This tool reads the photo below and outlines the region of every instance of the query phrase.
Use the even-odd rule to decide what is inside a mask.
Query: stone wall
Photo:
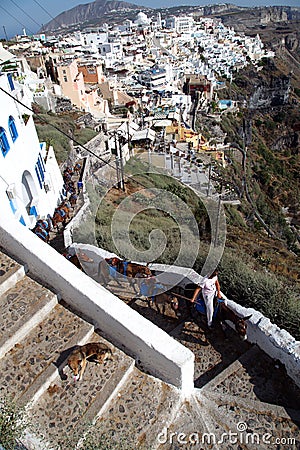
[[[298,341],[285,330],[272,323],[269,319],[259,312],[251,308],[246,308],[228,299],[224,293],[222,293],[223,297],[227,299],[228,305],[241,317],[245,317],[252,314],[252,317],[247,321],[248,325],[248,332],[247,334],[249,342],[256,344],[271,357],[281,362],[285,367],[288,374],[296,383],[300,388],[300,342]],[[170,286],[179,285],[183,287],[189,283],[201,283],[202,277],[191,268],[178,267],[159,264],[150,264],[150,268],[162,274],[161,280],[165,284]],[[80,212],[68,225],[65,231],[65,240],[68,244],[66,247],[72,244],[73,227],[76,228],[81,221],[87,217],[85,210]],[[99,254],[103,253],[103,257],[106,257],[105,250],[97,248],[96,252]],[[85,192],[87,202],[89,198]],[[85,246],[77,244],[80,248]],[[92,250],[92,246],[87,246]]]
[[[194,362],[194,354],[162,330],[141,316],[119,299],[78,269],[65,258],[51,247],[43,242],[29,230],[20,224],[0,216],[0,245],[13,257],[18,261],[27,265],[30,274],[41,280],[42,284],[48,287],[73,308],[78,311],[92,323],[103,331],[109,340],[134,358],[146,370],[151,374],[179,388],[184,396],[188,396],[193,390]]]

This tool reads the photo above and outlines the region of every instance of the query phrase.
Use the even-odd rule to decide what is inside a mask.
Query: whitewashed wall
[[[228,306],[236,312],[240,317],[245,317],[252,314],[251,318],[247,321],[248,326],[247,335],[248,341],[259,346],[263,351],[273,358],[280,361],[285,367],[289,376],[294,380],[296,384],[300,387],[300,342],[295,339],[290,333],[274,324],[266,317],[258,311],[251,308],[246,308],[229,299],[222,293],[223,297],[227,299]],[[164,284],[169,286],[180,285],[183,287],[189,283],[200,283],[204,278],[192,269],[161,264],[150,264],[149,267],[157,272],[162,274],[161,280]],[[76,248],[87,248],[104,257],[108,257],[105,250],[93,247],[92,245],[75,244],[71,245]],[[72,239],[71,227],[77,222],[69,222],[69,228],[66,232],[65,237],[70,246]]]
[[[41,146],[37,134],[33,120],[30,111],[18,103],[14,101],[14,97],[19,98],[22,102],[29,103],[25,96],[26,89],[16,83],[16,89],[11,89],[6,74],[0,74],[0,86],[4,91],[0,91],[0,127],[4,128],[6,133],[10,148],[5,157],[0,150],[0,191],[1,213],[9,216],[17,221],[22,220],[26,226],[32,228],[37,220],[33,213],[29,215],[25,207],[28,201],[26,190],[22,182],[22,178],[25,173],[30,180],[30,187],[32,196],[32,200],[30,206],[35,206],[37,213],[40,217],[46,217],[48,213],[52,214],[54,209],[57,205],[63,186],[63,180],[52,148],[50,148],[46,164],[44,158],[46,155],[46,145]],[[44,181],[40,187],[35,169],[40,153],[45,165],[44,175],[50,189],[45,190]],[[14,119],[18,136],[13,143],[8,127],[8,120],[11,115]],[[8,190],[13,193],[13,199],[9,200],[7,193]],[[30,116],[26,124],[23,117],[24,113]]]
[[[234,310],[239,315],[243,317],[252,314],[252,316],[248,321],[248,329],[247,334],[249,342],[257,344],[261,349],[271,357],[281,362],[285,367],[289,376],[294,380],[296,384],[300,387],[300,341],[297,341],[290,333],[274,324],[266,317],[258,311],[251,308],[245,308],[232,301],[228,300],[228,306]]]
[[[116,344],[137,360],[153,375],[179,388],[184,396],[188,396],[193,389],[194,361],[194,354],[162,330],[144,318],[73,265],[61,255],[48,245],[43,242],[31,232],[19,224],[0,216],[0,245],[4,248],[13,256],[27,265],[30,272],[39,278],[69,304],[89,318],[93,324],[104,332],[112,343]]]
[[[228,306],[241,317],[245,317],[252,314],[251,318],[247,321],[248,326],[247,333],[248,341],[259,346],[265,353],[276,360],[279,360],[285,367],[289,376],[294,380],[296,384],[300,387],[300,342],[295,339],[290,333],[274,324],[266,317],[261,313],[252,308],[246,308],[229,299],[222,293],[223,297],[227,299]],[[172,266],[172,272],[165,276],[170,278],[170,284],[176,280],[183,286],[188,283],[198,283],[202,278],[194,271],[190,269]],[[169,266],[154,264],[149,267],[159,271],[168,270]]]

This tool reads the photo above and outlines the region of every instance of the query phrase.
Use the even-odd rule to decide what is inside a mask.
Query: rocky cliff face
[[[199,6],[197,9],[197,13],[199,13],[199,15],[207,16],[226,13],[234,11],[242,11],[248,9],[231,4],[215,4],[217,5],[213,5],[203,6],[204,7]]]
[[[59,28],[64,28],[76,24],[81,24],[90,20],[100,18],[105,14],[115,11],[119,12],[131,10],[140,10],[141,6],[126,2],[122,1],[115,1],[97,0],[91,3],[85,4],[81,4],[73,8],[62,13],[45,25],[43,27],[43,32],[48,31],[55,30]]]
[[[300,20],[300,12],[299,8],[293,8],[289,6],[273,6],[271,7],[260,8],[260,19],[261,23],[267,24],[271,22],[285,22],[289,20]]]
[[[288,103],[291,83],[290,77],[282,75],[278,77],[272,76],[269,85],[265,86],[261,85],[256,87],[253,93],[250,98],[249,103],[249,108],[252,109],[266,108],[276,106],[282,106]]]
[[[300,8],[294,8],[287,6],[257,7],[255,8],[237,6],[233,4],[228,3],[224,4],[214,4],[206,6],[181,6],[166,8],[159,10],[163,14],[166,10],[173,14],[178,10],[181,14],[183,10],[187,13],[192,13],[196,16],[217,16],[222,18],[225,24],[232,25],[239,31],[245,31],[258,25],[265,26],[272,24],[279,24],[294,20],[300,20]],[[153,9],[122,1],[113,0],[109,1],[105,0],[98,0],[87,4],[81,4],[73,8],[62,13],[43,27],[43,31],[49,31],[67,27],[76,24],[80,24],[94,20],[99,20],[100,25],[104,21],[103,16],[114,12],[119,13],[142,9],[144,10],[153,11]]]
[[[299,47],[299,40],[296,33],[292,33],[292,34],[285,36],[285,45],[288,50],[292,52],[295,52]]]

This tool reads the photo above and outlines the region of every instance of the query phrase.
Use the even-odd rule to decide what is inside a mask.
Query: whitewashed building
[[[1,213],[18,221],[28,228],[32,228],[38,218],[45,218],[48,214],[52,215],[54,210],[58,203],[63,197],[63,180],[52,147],[47,148],[46,143],[40,143],[30,111],[20,103],[15,100],[22,98],[22,85],[15,84],[11,74],[0,72],[0,101],[2,106],[0,112],[0,195]]]
[[[165,25],[167,29],[175,30],[178,33],[191,33],[193,29],[194,21],[193,17],[191,16],[168,16],[165,21]]]

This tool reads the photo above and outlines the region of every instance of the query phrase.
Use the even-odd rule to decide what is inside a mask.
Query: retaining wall
[[[43,242],[29,230],[20,224],[8,220],[0,216],[0,245],[18,261],[27,265],[30,273],[42,280],[43,284],[49,287],[71,306],[90,319],[93,324],[104,332],[109,340],[123,349],[132,356],[151,374],[181,389],[183,396],[187,396],[193,391],[194,361],[194,354],[162,330],[141,316],[119,299],[78,269],[49,245]]]
[[[274,324],[266,317],[261,313],[252,308],[245,308],[229,299],[222,293],[223,297],[227,299],[228,306],[240,316],[245,317],[252,314],[251,318],[247,322],[248,325],[247,336],[249,342],[256,344],[267,354],[271,357],[281,362],[286,367],[287,373],[300,388],[300,341],[297,341],[290,333]],[[197,283],[197,279],[202,278],[194,270],[177,267],[172,266],[172,274],[169,275],[171,284],[177,279],[179,284],[183,286],[188,283]],[[149,267],[157,271],[163,271],[170,270],[170,266],[154,264]],[[184,273],[186,276],[184,279]]]
[[[257,310],[250,308],[245,308],[232,301],[228,300],[228,306],[234,310],[239,315],[244,317],[252,313],[252,317],[248,321],[248,331],[247,333],[249,342],[257,344],[261,349],[271,357],[281,362],[285,366],[287,373],[300,388],[300,341],[297,341],[290,333],[274,324],[266,317]]]

